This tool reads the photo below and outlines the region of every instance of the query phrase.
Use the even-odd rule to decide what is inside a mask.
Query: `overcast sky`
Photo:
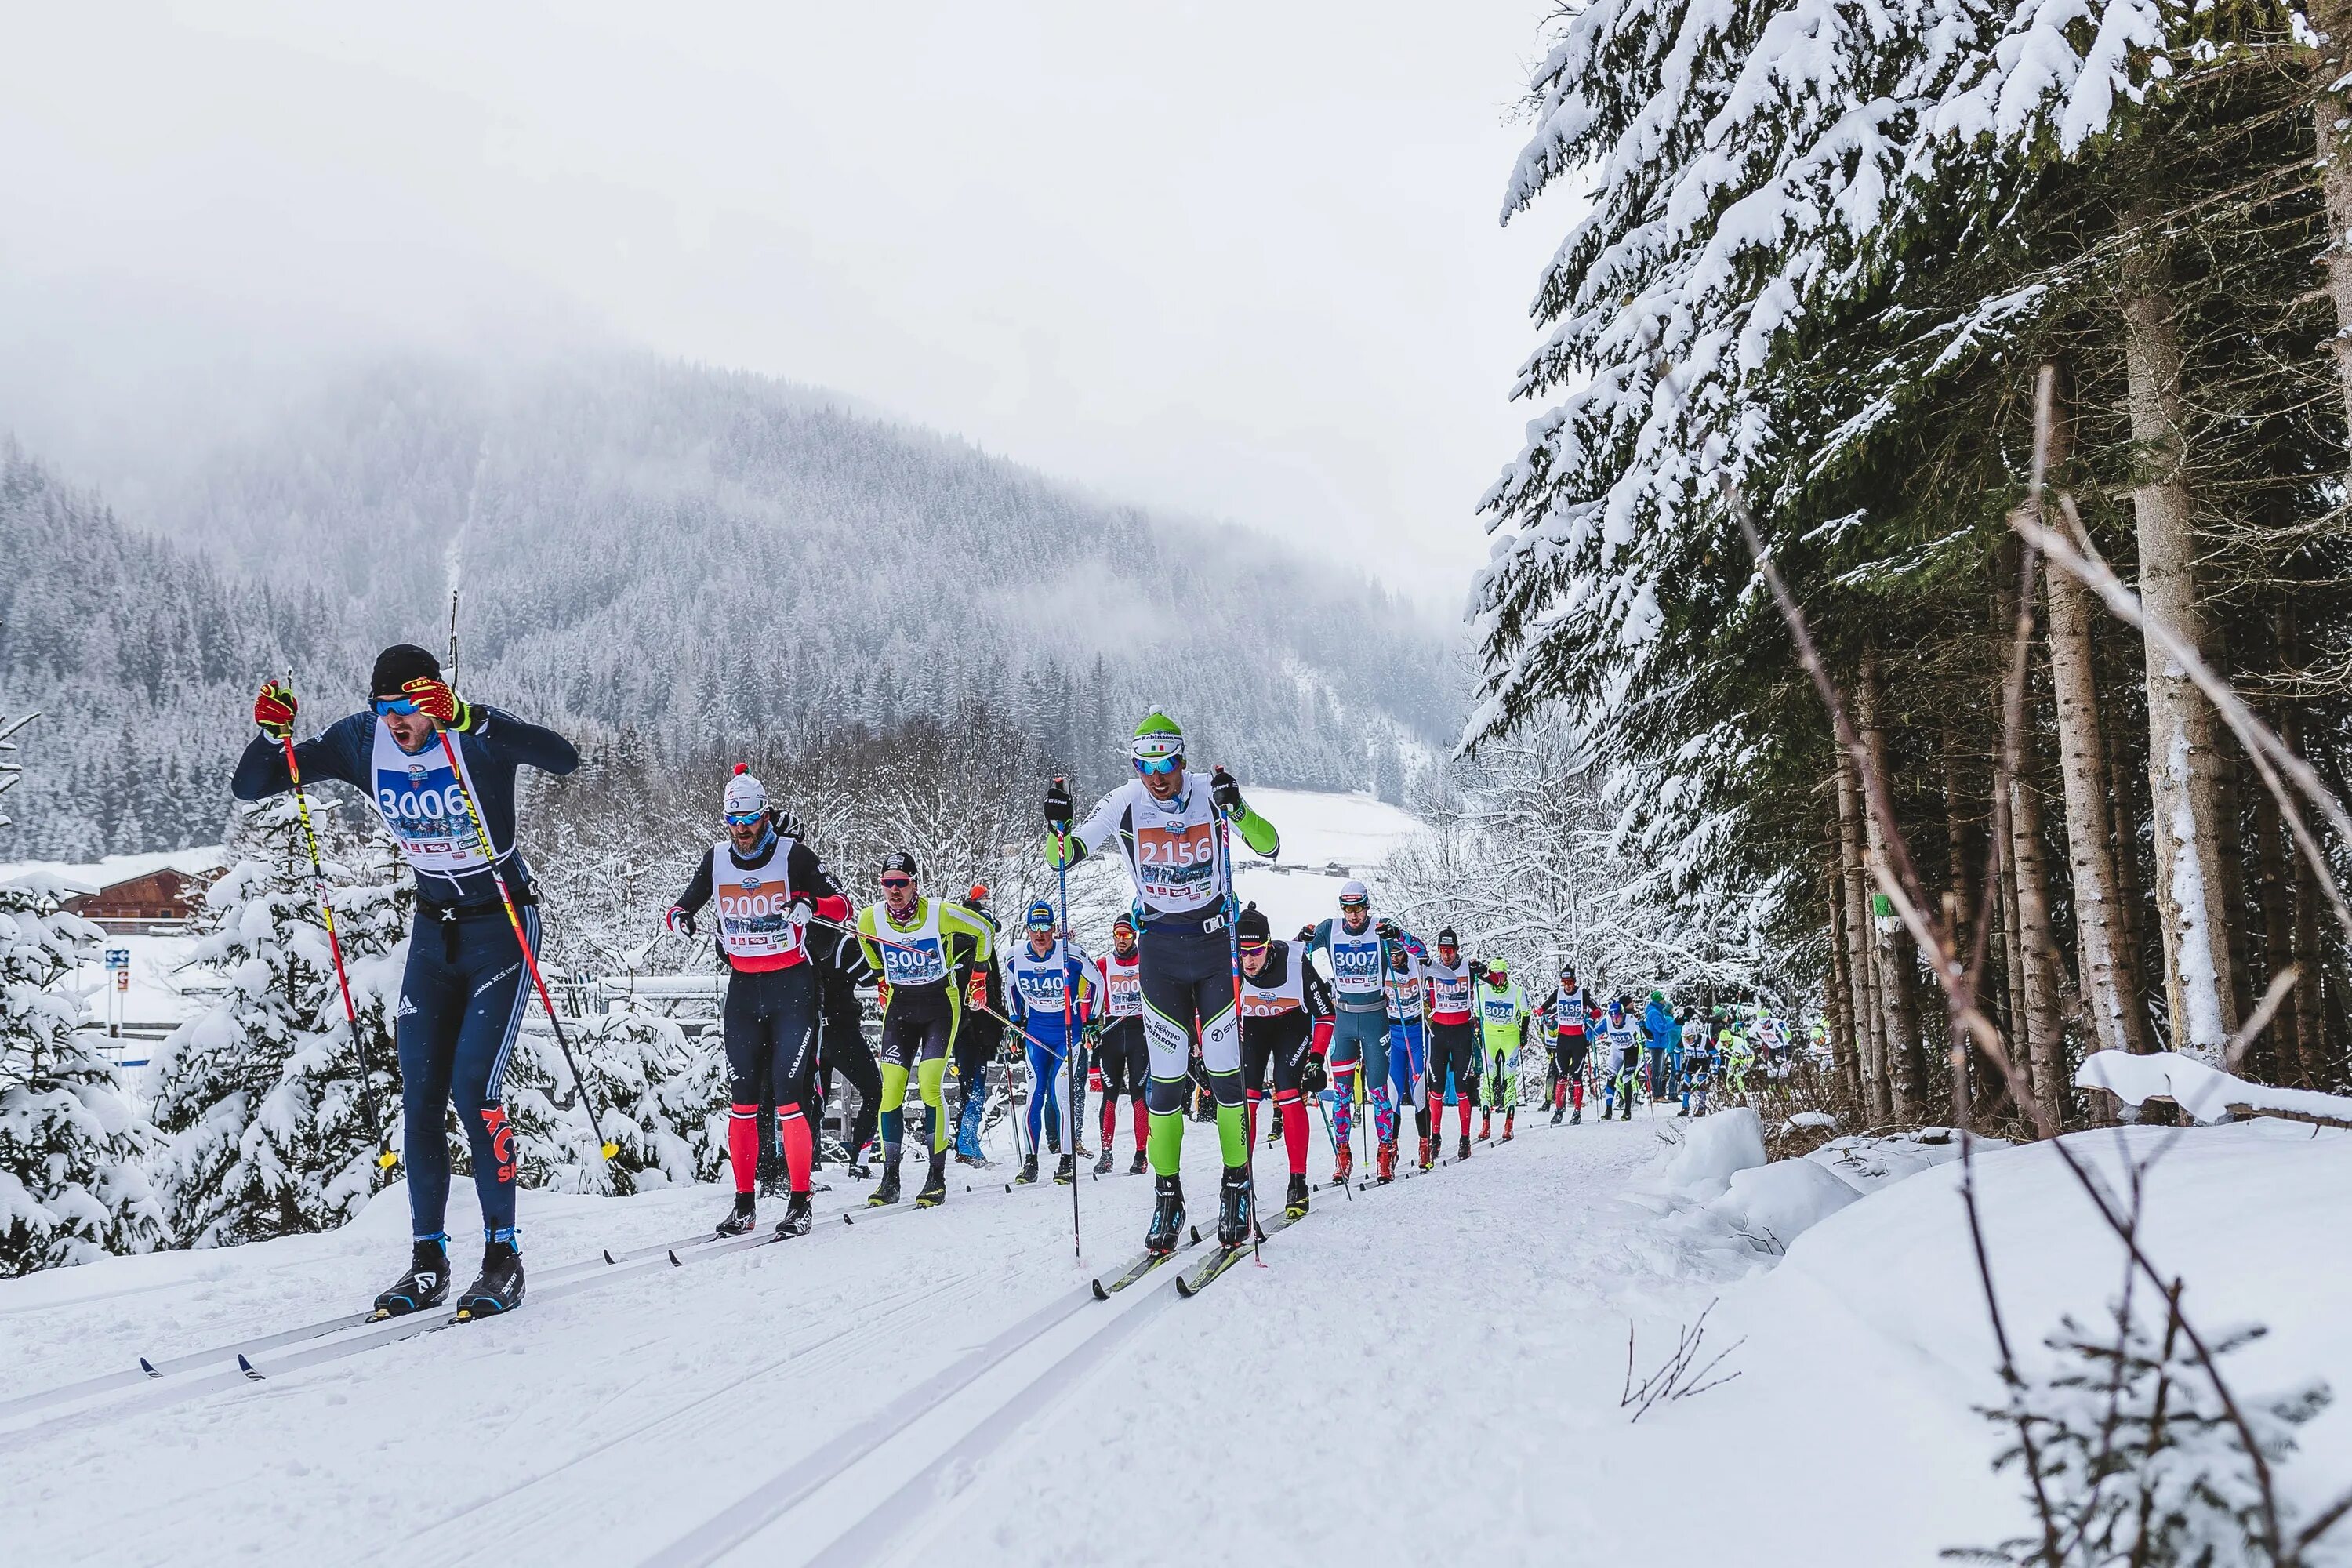
[[[1549,0],[1420,0],[872,4],[357,5],[208,0],[204,4],[13,6],[0,78],[0,416],[34,445],[74,446],[66,412],[25,394],[61,363],[113,386],[125,411],[228,353],[264,367],[324,347],[612,340],[828,386],[1122,500],[1251,522],[1326,547],[1450,615],[1486,548],[1474,502],[1517,446],[1529,409],[1505,402],[1510,375],[1535,340],[1524,309],[1567,220],[1557,209],[1498,228],[1499,195],[1525,132],[1510,114]]]

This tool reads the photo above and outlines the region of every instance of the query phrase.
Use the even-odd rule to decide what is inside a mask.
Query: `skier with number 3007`
[[[1235,1247],[1249,1237],[1253,1217],[1233,941],[1228,866],[1218,843],[1220,817],[1257,854],[1273,858],[1280,849],[1275,827],[1246,806],[1236,781],[1221,767],[1202,788],[1185,768],[1184,737],[1175,721],[1155,709],[1137,727],[1130,751],[1137,777],[1111,791],[1082,823],[1076,823],[1067,789],[1058,779],[1048,788],[1045,803],[1048,864],[1064,868],[1116,846],[1125,859],[1139,913],[1140,982],[1149,1054],[1150,1162],[1155,1175],[1156,1200],[1144,1247],[1154,1254],[1172,1253],[1180,1242],[1185,1214],[1179,1173],[1191,1047],[1197,1037],[1214,1097],[1223,1165],[1218,1226],[1220,1244]]]

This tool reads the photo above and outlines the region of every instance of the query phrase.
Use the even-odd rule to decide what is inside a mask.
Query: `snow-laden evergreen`
[[[389,1176],[378,1167],[378,1129],[370,1119],[294,796],[289,794],[239,812],[230,847],[235,864],[208,889],[205,931],[191,961],[218,969],[228,988],[219,1003],[175,1030],[159,1049],[152,1068],[155,1121],[168,1141],[153,1169],[177,1233],[187,1246],[218,1246],[332,1227],[351,1219]],[[334,835],[321,847],[345,963],[354,973],[353,995],[378,1111],[390,1120],[401,1103],[391,1021],[396,989],[379,983],[385,967],[396,977],[413,893],[405,874],[394,875],[388,845]]]
[[[76,1033],[88,1013],[84,998],[69,987],[77,966],[91,957],[103,934],[93,923],[60,910],[59,901],[76,889],[52,876],[28,876],[0,883],[0,1277],[90,1261],[106,1254],[148,1251],[164,1242],[163,1216],[141,1166],[154,1136],[135,1103],[123,1093],[113,1068]],[[20,765],[6,758],[32,715],[0,721],[0,795],[17,782]]]
[[[553,1035],[530,1028],[519,1039],[505,1083],[505,1103],[516,1132],[519,1178],[526,1186],[618,1195],[716,1179],[725,1165],[729,1087],[725,1061],[715,1032],[691,1043],[674,1021],[657,1015],[626,1009],[567,1020],[568,1037],[605,1134],[620,1151],[607,1163]]]

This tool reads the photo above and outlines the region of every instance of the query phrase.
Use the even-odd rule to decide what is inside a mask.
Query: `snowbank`
[[[2140,1056],[2107,1049],[2091,1055],[2080,1066],[2074,1081],[2076,1087],[2108,1091],[2134,1107],[2157,1098],[2170,1100],[2200,1122],[2212,1123],[2227,1121],[2233,1111],[2273,1112],[2293,1117],[2352,1122],[2352,1098],[2254,1084],[2182,1054],[2168,1052]]]
[[[1867,1194],[1931,1168],[1960,1159],[1962,1151],[1959,1135],[1955,1129],[1933,1127],[1890,1136],[1854,1136],[1832,1140],[1806,1156],[1858,1192]],[[2010,1147],[2009,1141],[1979,1136],[1974,1140],[1979,1152]]]
[[[1760,1119],[1753,1110],[1743,1107],[1692,1120],[1681,1147],[1666,1163],[1659,1180],[1670,1191],[1704,1201],[1722,1194],[1735,1174],[1768,1163]]]
[[[1778,1266],[1730,1287],[1706,1325],[1709,1352],[1744,1339],[1724,1365],[1740,1377],[1688,1401],[1664,1405],[1601,1448],[1591,1489],[1612,1505],[1587,1515],[1586,1561],[1641,1561],[1654,1568],[1741,1562],[1834,1568],[1934,1562],[1942,1548],[1996,1542],[2026,1524],[2017,1477],[1990,1469],[2001,1436],[1971,1407],[2000,1402],[1995,1352],[1958,1189],[1960,1173],[1948,1163],[1848,1205],[1811,1226]],[[2280,1471],[2284,1494],[2307,1511],[2343,1489],[2352,1461],[2352,1337],[2340,1332],[2352,1265],[2314,1240],[2341,1232],[2341,1194],[2352,1185],[2352,1133],[2261,1120],[2207,1129],[2127,1127],[2069,1135],[2066,1145],[2121,1191],[2126,1160],[2150,1158],[2142,1237],[2159,1268],[2187,1279],[2189,1310],[2207,1326],[2262,1321],[2272,1333],[2225,1363],[2240,1392],[2257,1396],[2317,1374],[2337,1390],[2338,1402],[2299,1432],[2301,1450]],[[2009,1333],[2030,1375],[2052,1363],[2042,1341],[2064,1313],[2098,1322],[2123,1279],[2120,1247],[2048,1143],[1979,1150],[1974,1166],[1986,1240]],[[1738,1455],[1738,1463],[1708,1466],[1704,1510],[1691,1509],[1689,1454]],[[1674,1342],[1674,1321],[1641,1324],[1643,1370]]]
[[[1731,1176],[1726,1194],[1712,1206],[1734,1221],[1744,1233],[1784,1251],[1796,1237],[1841,1209],[1859,1200],[1861,1194],[1818,1163],[1799,1158],[1741,1170]]]

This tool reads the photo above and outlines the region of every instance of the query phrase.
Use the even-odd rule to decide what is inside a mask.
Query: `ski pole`
[[[1077,1130],[1074,988],[1070,973],[1071,957],[1067,887],[1068,828],[1060,831],[1060,851],[1056,861],[1065,1024],[1065,1098],[1062,1109],[1066,1119],[1065,1142],[1074,1170],[1071,1183],[1074,1254],[1082,1263],[1083,1256],[1080,1241],[1080,1204],[1075,1167],[1078,1136]],[[1056,784],[1065,783],[1057,776]]]
[[[608,1163],[618,1155],[619,1145],[604,1135],[591,1092],[579,1069],[549,990],[542,976],[508,885],[498,866],[497,854],[467,784],[448,731],[436,724],[436,731],[452,770],[455,784],[460,794],[529,973],[540,995],[567,1068],[571,1070],[604,1158]]]
[[[1225,887],[1223,905],[1228,939],[1229,964],[1233,984],[1233,1016],[1237,1057],[1241,1048],[1242,1014],[1242,973],[1239,955],[1237,924],[1239,903],[1232,868],[1229,823],[1223,809],[1213,806],[1220,871]],[[1258,1257],[1257,1237],[1262,1234],[1258,1226],[1255,1172],[1255,1138],[1245,1139],[1245,1168],[1250,1192],[1249,1213],[1254,1260]]]
[[[391,1170],[398,1161],[389,1145],[388,1131],[373,1093],[371,1066],[359,1026],[343,962],[314,829],[300,781],[299,765],[290,730],[280,737],[313,876],[313,889],[319,903],[350,1032],[362,1071],[361,1090],[363,1105],[375,1133],[378,1152],[374,1162],[380,1170]],[[287,684],[291,690],[291,672]]]

